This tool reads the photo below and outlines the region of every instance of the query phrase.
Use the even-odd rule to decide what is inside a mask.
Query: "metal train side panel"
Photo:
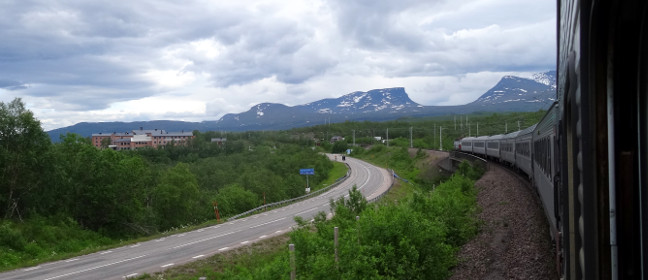
[[[488,138],[488,136],[482,136],[475,138],[473,142],[473,153],[484,156],[486,155],[486,148],[485,150],[486,143],[485,143]]]
[[[557,230],[556,222],[557,222],[555,205],[554,186],[555,166],[553,158],[555,148],[554,143],[556,132],[557,119],[556,118],[556,102],[549,109],[547,113],[537,125],[533,133],[533,172],[534,183],[540,196],[546,216],[550,224],[550,230],[552,237],[555,237]]]
[[[508,163],[511,165],[515,165],[515,139],[521,131],[517,131],[504,135],[500,142],[501,158],[504,162]]]
[[[473,152],[473,143],[474,137],[466,137],[461,140],[461,151],[471,153]]]
[[[501,135],[496,135],[489,137],[486,141],[486,152],[487,156],[492,158],[501,159],[500,154],[500,146],[501,139],[505,136],[500,134]]]
[[[532,134],[537,124],[536,124],[523,130],[520,133],[516,138],[515,143],[515,150],[516,166],[530,177],[533,175],[532,168],[531,156],[532,148]]]

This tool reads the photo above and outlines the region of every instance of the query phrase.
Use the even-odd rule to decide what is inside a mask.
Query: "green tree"
[[[187,164],[183,163],[179,163],[167,171],[163,173],[155,193],[154,203],[159,225],[161,229],[166,229],[183,224],[192,223],[196,221],[199,217],[198,210],[200,198],[200,194],[197,181],[195,177],[190,171]]]
[[[31,205],[23,205],[23,198],[32,193],[37,192],[42,185],[43,179],[40,174],[46,166],[43,156],[48,150],[51,145],[50,139],[42,129],[40,123],[25,106],[20,98],[17,98],[7,104],[0,102],[0,206],[0,213],[6,218],[11,218],[17,215],[20,219],[20,213]]]
[[[343,153],[348,149],[348,145],[346,141],[337,141],[333,144],[332,149],[332,153]]]

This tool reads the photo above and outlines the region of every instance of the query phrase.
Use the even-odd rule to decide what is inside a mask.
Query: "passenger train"
[[[640,0],[597,1],[593,0],[558,0],[557,5],[558,16],[557,99],[540,122],[523,130],[503,135],[467,137],[455,143],[456,149],[506,163],[515,167],[528,176],[542,203],[556,247],[557,269],[563,279],[648,279],[648,1]]]

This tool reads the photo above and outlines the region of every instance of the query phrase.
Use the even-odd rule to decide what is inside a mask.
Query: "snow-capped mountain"
[[[367,92],[361,92],[359,91],[347,94],[341,97],[333,99],[325,99],[299,106],[307,110],[313,111],[322,114],[342,114],[346,113],[351,114],[374,113],[378,112],[389,113],[393,113],[406,110],[413,111],[425,107],[411,100],[402,86],[397,88],[379,89],[371,90]]]
[[[303,105],[294,106],[272,103],[259,103],[245,112],[225,115],[219,121],[206,121],[197,123],[170,121],[157,121],[130,123],[107,122],[101,123],[82,123],[69,127],[57,129],[49,132],[54,142],[59,140],[59,135],[69,132],[78,133],[83,136],[90,136],[91,133],[103,131],[127,131],[139,126],[170,129],[176,126],[176,130],[227,131],[264,130],[276,130],[329,123],[349,121],[379,121],[392,120],[404,117],[418,117],[460,114],[467,114],[475,112],[498,112],[535,111],[548,108],[556,99],[556,76],[555,71],[534,74],[531,79],[512,76],[505,76],[493,87],[472,103],[456,106],[426,106],[418,104],[410,99],[404,88],[400,87],[370,90],[366,92],[353,92],[337,98],[324,99]]]
[[[548,106],[556,100],[556,80],[555,71],[534,74],[531,79],[514,76],[505,76],[492,88],[474,102],[467,105],[476,108],[484,108],[481,110],[487,110],[524,111],[530,111],[550,107]]]

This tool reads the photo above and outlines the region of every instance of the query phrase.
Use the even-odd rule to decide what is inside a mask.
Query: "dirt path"
[[[495,164],[491,164],[490,168],[476,184],[478,192],[478,203],[482,210],[479,217],[484,223],[479,234],[475,239],[464,245],[458,254],[460,263],[453,271],[452,279],[558,279],[547,222],[539,203],[533,191],[528,187],[528,183],[520,180]]]

